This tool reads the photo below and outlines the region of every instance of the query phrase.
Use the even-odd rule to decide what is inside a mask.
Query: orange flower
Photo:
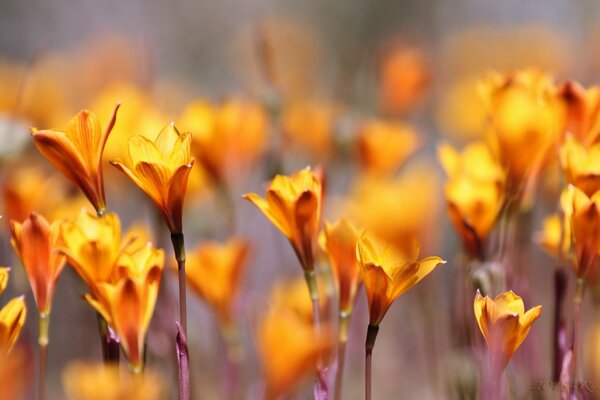
[[[302,378],[314,371],[320,357],[331,348],[333,342],[327,327],[321,330],[321,334],[317,335],[312,325],[304,319],[284,308],[279,307],[271,310],[263,318],[260,322],[257,335],[257,344],[259,357],[266,383],[265,399],[273,400],[291,392],[298,384]]]
[[[161,212],[171,232],[182,232],[182,213],[188,178],[194,162],[190,155],[191,143],[191,135],[187,133],[180,133],[174,125],[170,124],[162,130],[154,142],[141,135],[131,137],[128,142],[131,167],[127,167],[119,162],[110,162],[117,168],[125,174],[152,199]]]
[[[355,296],[357,291],[362,283],[362,274],[356,258],[356,244],[359,238],[359,233],[349,220],[343,219],[332,225],[326,222],[322,246],[327,255],[338,287],[339,295],[339,306],[340,312],[348,314],[352,312]]]
[[[586,148],[575,140],[571,135],[566,139],[560,150],[560,160],[567,182],[572,184],[582,190],[586,195],[591,196],[600,189],[600,143],[593,144]]]
[[[113,328],[119,337],[121,345],[129,361],[131,368],[135,371],[140,371],[143,367],[143,351],[146,334],[156,303],[164,261],[164,253],[160,250],[155,249],[148,245],[131,252],[126,252],[119,258],[117,267],[118,277],[115,283],[102,282],[96,285],[97,291],[94,295],[86,294],[85,298],[105,319]]]
[[[474,301],[474,312],[477,323],[485,339],[495,365],[503,369],[521,344],[528,334],[534,321],[541,315],[542,306],[537,306],[525,312],[522,299],[512,291],[501,293],[492,300],[487,296],[483,297],[478,290]]]
[[[597,271],[600,258],[600,192],[595,193],[593,196],[589,197],[582,191],[576,187],[569,185],[563,192],[561,196],[561,205],[566,218],[568,219],[572,234],[573,245],[575,258],[575,269],[578,277],[583,278],[593,278]]]
[[[31,129],[35,144],[40,152],[46,157],[51,164],[81,189],[98,213],[103,213],[106,208],[102,168],[102,156],[107,139],[115,123],[117,111],[120,105],[118,103],[114,110],[110,121],[105,131],[101,130],[100,123],[95,114],[87,110],[80,111],[77,115],[70,120],[65,131]]]
[[[223,327],[227,327],[233,323],[232,308],[233,302],[239,289],[248,258],[249,246],[246,241],[235,238],[223,244],[212,242],[201,243],[187,258],[186,269],[187,280],[193,290],[214,309]]]
[[[362,167],[368,171],[378,175],[392,175],[407,159],[407,158],[417,150],[419,143],[416,132],[410,126],[396,122],[390,122],[382,120],[371,120],[363,124],[359,132],[358,141],[358,147],[360,159]]]
[[[561,259],[568,255],[571,245],[571,236],[570,227],[567,219],[556,213],[544,218],[542,230],[535,234],[534,239],[545,250],[552,256]]]
[[[61,223],[57,221],[50,224],[40,215],[33,213],[22,223],[11,221],[11,243],[22,263],[27,273],[38,308],[40,314],[49,313],[57,281],[66,261],[64,256],[55,251],[63,243],[60,232]]]
[[[314,271],[314,246],[319,228],[322,205],[322,195],[323,190],[321,181],[318,176],[308,167],[290,176],[277,175],[271,182],[267,190],[265,199],[253,193],[243,196],[257,206],[263,213],[289,240],[304,270],[309,271]]]
[[[27,309],[25,304],[24,297],[20,296],[9,301],[0,311],[0,356],[3,356],[9,353],[17,340],[25,321]],[[9,268],[0,267],[0,295],[7,286]]]
[[[368,231],[361,235],[356,246],[356,255],[362,271],[365,288],[368,298],[370,318],[370,325],[378,326],[392,303],[395,299],[415,285],[431,272],[437,266],[446,262],[440,258],[433,256],[418,260],[421,245],[414,239],[407,254],[402,248],[376,237]]]
[[[597,143],[600,138],[600,87],[596,86],[585,89],[576,82],[570,81],[563,84],[559,89],[559,94],[565,103],[567,116],[566,131],[574,136],[581,143],[588,145],[593,143]]]

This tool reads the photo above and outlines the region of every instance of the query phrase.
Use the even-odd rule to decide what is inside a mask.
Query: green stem
[[[46,392],[47,362],[47,348],[49,341],[48,335],[49,329],[50,316],[49,312],[39,312],[39,336],[38,340],[39,346],[39,400],[44,400]]]
[[[348,339],[348,327],[351,313],[344,311],[340,311],[339,316],[339,336],[338,353],[337,368],[335,386],[335,400],[342,400],[343,377],[344,373],[345,358],[345,354],[346,346]]]
[[[379,330],[379,326],[369,324],[368,327],[366,340],[365,345],[366,354],[365,361],[365,400],[371,400],[371,365],[372,353],[375,343],[376,338]]]
[[[185,268],[186,258],[184,240],[184,236],[182,232],[171,232],[171,238],[175,255],[177,261],[179,282],[179,294],[180,316],[180,323],[187,338],[187,333],[186,288],[186,277]]]

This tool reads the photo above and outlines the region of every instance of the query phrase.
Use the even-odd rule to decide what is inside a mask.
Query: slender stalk
[[[97,312],[97,318],[99,334],[101,342],[102,350],[103,360],[105,364],[114,363],[118,364],[120,356],[119,342],[117,337],[112,331],[108,325],[107,321]]]
[[[184,332],[187,337],[187,333],[186,288],[186,277],[185,268],[186,258],[184,242],[184,236],[182,232],[171,232],[171,238],[177,262],[179,281],[179,294],[180,316],[180,323]]]
[[[224,389],[224,398],[234,400],[240,398],[241,374],[243,358],[244,357],[240,334],[238,327],[232,323],[227,324],[221,324],[221,333],[226,346],[225,367],[225,371],[223,379]]]
[[[46,397],[47,361],[47,348],[49,341],[48,337],[50,316],[49,312],[40,312],[39,315],[39,340],[38,338],[39,348],[39,400],[44,400]]]
[[[585,279],[581,278],[577,278],[574,298],[574,317],[573,340],[573,353],[572,363],[574,370],[574,377],[573,381],[575,390],[577,391],[582,381],[582,370],[580,365],[581,335],[581,307],[585,286]]]
[[[348,327],[351,313],[344,311],[340,311],[339,316],[339,339],[337,359],[337,368],[335,384],[335,400],[341,400],[342,396],[343,380],[345,360],[345,354],[346,346],[348,338]]]
[[[564,333],[563,306],[563,302],[566,291],[567,283],[567,274],[563,267],[559,267],[555,269],[554,284],[554,294],[553,337],[553,363],[552,380],[556,382],[560,381],[560,376],[562,367],[564,352]]]
[[[313,269],[303,271],[310,295],[312,304],[313,318],[313,326],[317,337],[321,335],[320,316],[320,300],[317,282],[316,273]],[[316,373],[317,375],[314,386],[314,398],[316,399],[327,398],[327,383],[323,366],[323,359],[319,358],[317,365],[317,369]]]
[[[376,338],[379,330],[379,326],[369,324],[368,327],[366,340],[365,345],[366,356],[365,359],[365,400],[371,400],[371,367],[372,351],[374,347]]]

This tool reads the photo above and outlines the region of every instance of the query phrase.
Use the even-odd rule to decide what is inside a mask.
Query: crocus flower
[[[524,305],[522,299],[512,291],[501,293],[492,300],[487,296],[482,296],[478,290],[474,302],[475,318],[488,346],[495,367],[503,369],[521,344],[528,334],[534,321],[541,315],[542,306],[536,306],[525,312]]]
[[[25,304],[24,297],[20,296],[9,301],[0,311],[0,354],[5,355],[10,352],[18,338],[25,321],[27,309]],[[0,295],[7,286],[9,268],[0,267]]]
[[[370,325],[378,326],[392,303],[395,299],[418,283],[437,266],[446,262],[440,258],[433,256],[418,260],[420,246],[416,239],[412,241],[411,250],[407,252],[399,247],[376,237],[368,231],[361,235],[356,245],[356,255],[362,271],[365,288],[368,299],[370,319]]]
[[[164,253],[148,245],[138,249],[131,253],[126,251],[119,257],[117,269],[120,275],[114,283],[103,282],[96,285],[96,294],[85,294],[86,300],[100,313],[120,338],[120,342],[133,371],[138,372],[143,368],[143,351],[146,335],[157,299],[164,261]]]
[[[119,162],[110,163],[125,174],[141,189],[150,197],[159,209],[171,232],[182,233],[182,213],[188,177],[194,162],[190,154],[191,144],[191,135],[187,133],[180,133],[173,123],[162,130],[154,142],[141,135],[131,137],[128,142],[131,163],[130,168]]]
[[[42,130],[32,129],[32,134],[36,146],[54,167],[80,188],[98,213],[103,213],[106,208],[102,167],[102,155],[109,135],[115,123],[117,111],[120,103],[114,109],[110,122],[103,132],[99,121],[95,114],[87,110],[80,111],[76,116],[71,119],[64,131],[54,130]]]
[[[249,246],[247,242],[238,238],[234,238],[225,243],[209,242],[201,243],[187,256],[186,274],[188,283],[193,290],[213,308],[223,328],[227,328],[233,323],[232,306],[239,289],[248,260]]]
[[[61,233],[61,224],[58,220],[50,224],[43,216],[33,213],[22,223],[11,221],[11,243],[25,268],[40,314],[49,313],[57,281],[65,264],[65,257],[55,250],[62,244]]]
[[[565,132],[571,134],[582,144],[589,145],[593,143],[597,143],[600,138],[600,86],[593,86],[587,89],[574,81],[568,81],[560,86],[558,90],[558,94],[564,102],[566,109],[566,125]]]
[[[267,190],[265,199],[253,193],[244,195],[245,198],[255,204],[259,209],[289,240],[304,270],[309,271],[314,271],[314,247],[319,228],[322,205],[322,194],[323,190],[321,181],[313,171],[308,167],[290,176],[277,175],[271,182]]]
[[[600,189],[600,144],[595,144],[591,145],[587,148],[576,141],[574,137],[570,136],[566,139],[560,150],[560,162],[567,182],[581,189],[586,195],[590,197]]]
[[[543,219],[542,225],[542,229],[534,235],[534,240],[547,252],[552,256],[560,259],[568,255],[571,245],[571,233],[569,223],[567,219],[557,213],[550,215]]]

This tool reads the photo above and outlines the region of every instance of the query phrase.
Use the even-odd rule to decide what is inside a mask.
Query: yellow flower
[[[186,269],[186,277],[191,288],[213,308],[223,327],[230,325],[233,321],[232,308],[234,300],[239,290],[243,275],[248,259],[249,246],[246,241],[235,238],[225,243],[207,242],[199,244],[187,258]]]
[[[356,258],[356,244],[359,238],[359,232],[348,219],[342,219],[333,225],[326,222],[325,227],[322,246],[327,255],[338,287],[339,295],[339,308],[341,312],[350,313],[352,310],[356,293],[362,283],[362,274]]]
[[[525,312],[522,299],[512,291],[501,293],[492,300],[487,296],[483,297],[478,290],[474,302],[475,318],[484,337],[493,360],[497,367],[504,368],[528,334],[534,321],[541,315],[542,306],[537,306]]]
[[[127,167],[119,162],[110,162],[125,174],[152,199],[161,212],[171,232],[182,232],[182,213],[188,178],[194,161],[190,154],[191,142],[191,135],[187,133],[180,133],[174,125],[170,124],[162,130],[154,142],[141,135],[134,136],[129,139],[129,155],[131,162],[131,167]]]
[[[416,240],[412,240],[411,247],[408,252],[397,246],[374,236],[371,232],[367,231],[361,235],[356,246],[356,256],[362,271],[365,288],[368,298],[370,318],[370,325],[378,326],[393,301],[420,281],[431,272],[437,266],[446,262],[440,258],[433,256],[418,260],[420,245]]]
[[[576,141],[573,137],[569,136],[566,139],[560,150],[560,160],[567,182],[581,189],[586,195],[591,196],[600,189],[600,144],[595,144],[591,145],[587,148]]]
[[[559,89],[559,93],[565,104],[567,116],[566,131],[571,134],[581,143],[588,145],[593,143],[597,143],[600,138],[600,87],[596,86],[585,89],[576,82],[570,81],[562,85]]]
[[[319,228],[322,206],[322,195],[323,189],[321,179],[308,167],[290,176],[277,175],[271,182],[267,190],[265,199],[253,193],[244,195],[245,198],[255,204],[272,223],[287,237],[296,253],[304,271],[314,271],[314,247]]]
[[[490,74],[480,87],[487,109],[492,137],[492,141],[496,147],[499,159],[507,171],[509,179],[509,189],[513,195],[523,194],[541,170],[551,159],[551,151],[563,132],[565,121],[565,109],[550,76],[535,70],[523,70],[512,74]]]
[[[66,261],[64,256],[58,253],[56,249],[63,244],[60,231],[61,224],[58,220],[51,224],[42,216],[32,213],[22,224],[11,220],[11,243],[26,270],[33,293],[40,313],[49,313],[57,281]]]
[[[314,372],[319,358],[332,347],[333,343],[328,327],[323,327],[320,336],[316,334],[311,323],[282,307],[278,307],[271,310],[263,317],[259,324],[257,336],[258,353],[266,383],[266,389],[265,400],[275,400],[290,392],[298,385],[302,378]]]
[[[475,142],[467,146],[461,154],[449,145],[443,145],[438,148],[438,157],[449,179],[444,188],[449,217],[464,243],[465,250],[472,256],[482,258],[485,242],[494,226],[503,203],[504,197],[504,174],[502,169],[497,163],[484,143]]]
[[[377,175],[391,175],[405,162],[408,157],[416,151],[419,146],[419,141],[417,137],[417,133],[410,126],[397,122],[390,122],[383,120],[371,120],[366,122],[361,126],[358,137],[358,150],[361,164],[364,169]]]
[[[583,278],[593,278],[596,274],[600,257],[600,192],[595,193],[593,196],[589,197],[582,191],[576,187],[569,185],[563,192],[561,196],[561,206],[571,228],[575,260],[575,269],[578,277]]]
[[[4,355],[11,351],[18,338],[25,321],[26,315],[26,306],[23,296],[12,299],[0,310],[0,354]]]
[[[143,375],[135,376],[120,373],[118,366],[97,365],[78,362],[73,362],[66,367],[62,375],[62,380],[68,400],[154,400],[165,399],[164,385],[162,377],[155,372],[146,370]]]
[[[130,366],[136,371],[143,369],[143,351],[146,334],[156,303],[164,261],[164,253],[160,250],[154,249],[150,244],[131,252],[125,251],[117,262],[118,277],[115,283],[102,282],[96,285],[97,290],[95,294],[86,294],[85,298],[105,319],[113,328],[119,337],[121,345],[129,361]]]
[[[544,217],[542,230],[536,233],[534,238],[537,243],[551,255],[560,259],[568,255],[571,244],[571,233],[569,224],[567,219],[557,213]]]
[[[8,283],[9,273],[9,268],[4,267],[0,267],[0,294],[3,293]]]
[[[284,309],[288,312],[294,313],[297,317],[302,319],[308,324],[313,324],[313,308],[309,290],[303,277],[300,276],[284,281],[278,281],[273,288],[268,299],[268,303],[274,308],[280,308]],[[320,308],[323,309],[325,305],[325,296],[319,296],[320,304]]]
[[[59,249],[66,257],[69,263],[86,283],[92,293],[96,293],[97,287],[101,282],[112,282],[118,258],[124,250],[133,240],[132,236],[122,241],[121,226],[117,213],[108,213],[103,217],[97,217],[83,210],[73,222],[65,222],[62,227],[62,235],[65,246]]]
[[[79,187],[91,203],[97,212],[103,212],[106,208],[103,179],[102,164],[102,156],[107,139],[115,123],[117,110],[121,104],[117,104],[106,130],[102,131],[99,121],[95,114],[87,110],[80,111],[76,116],[71,119],[64,131],[31,129],[35,144],[39,150],[53,166]]]

